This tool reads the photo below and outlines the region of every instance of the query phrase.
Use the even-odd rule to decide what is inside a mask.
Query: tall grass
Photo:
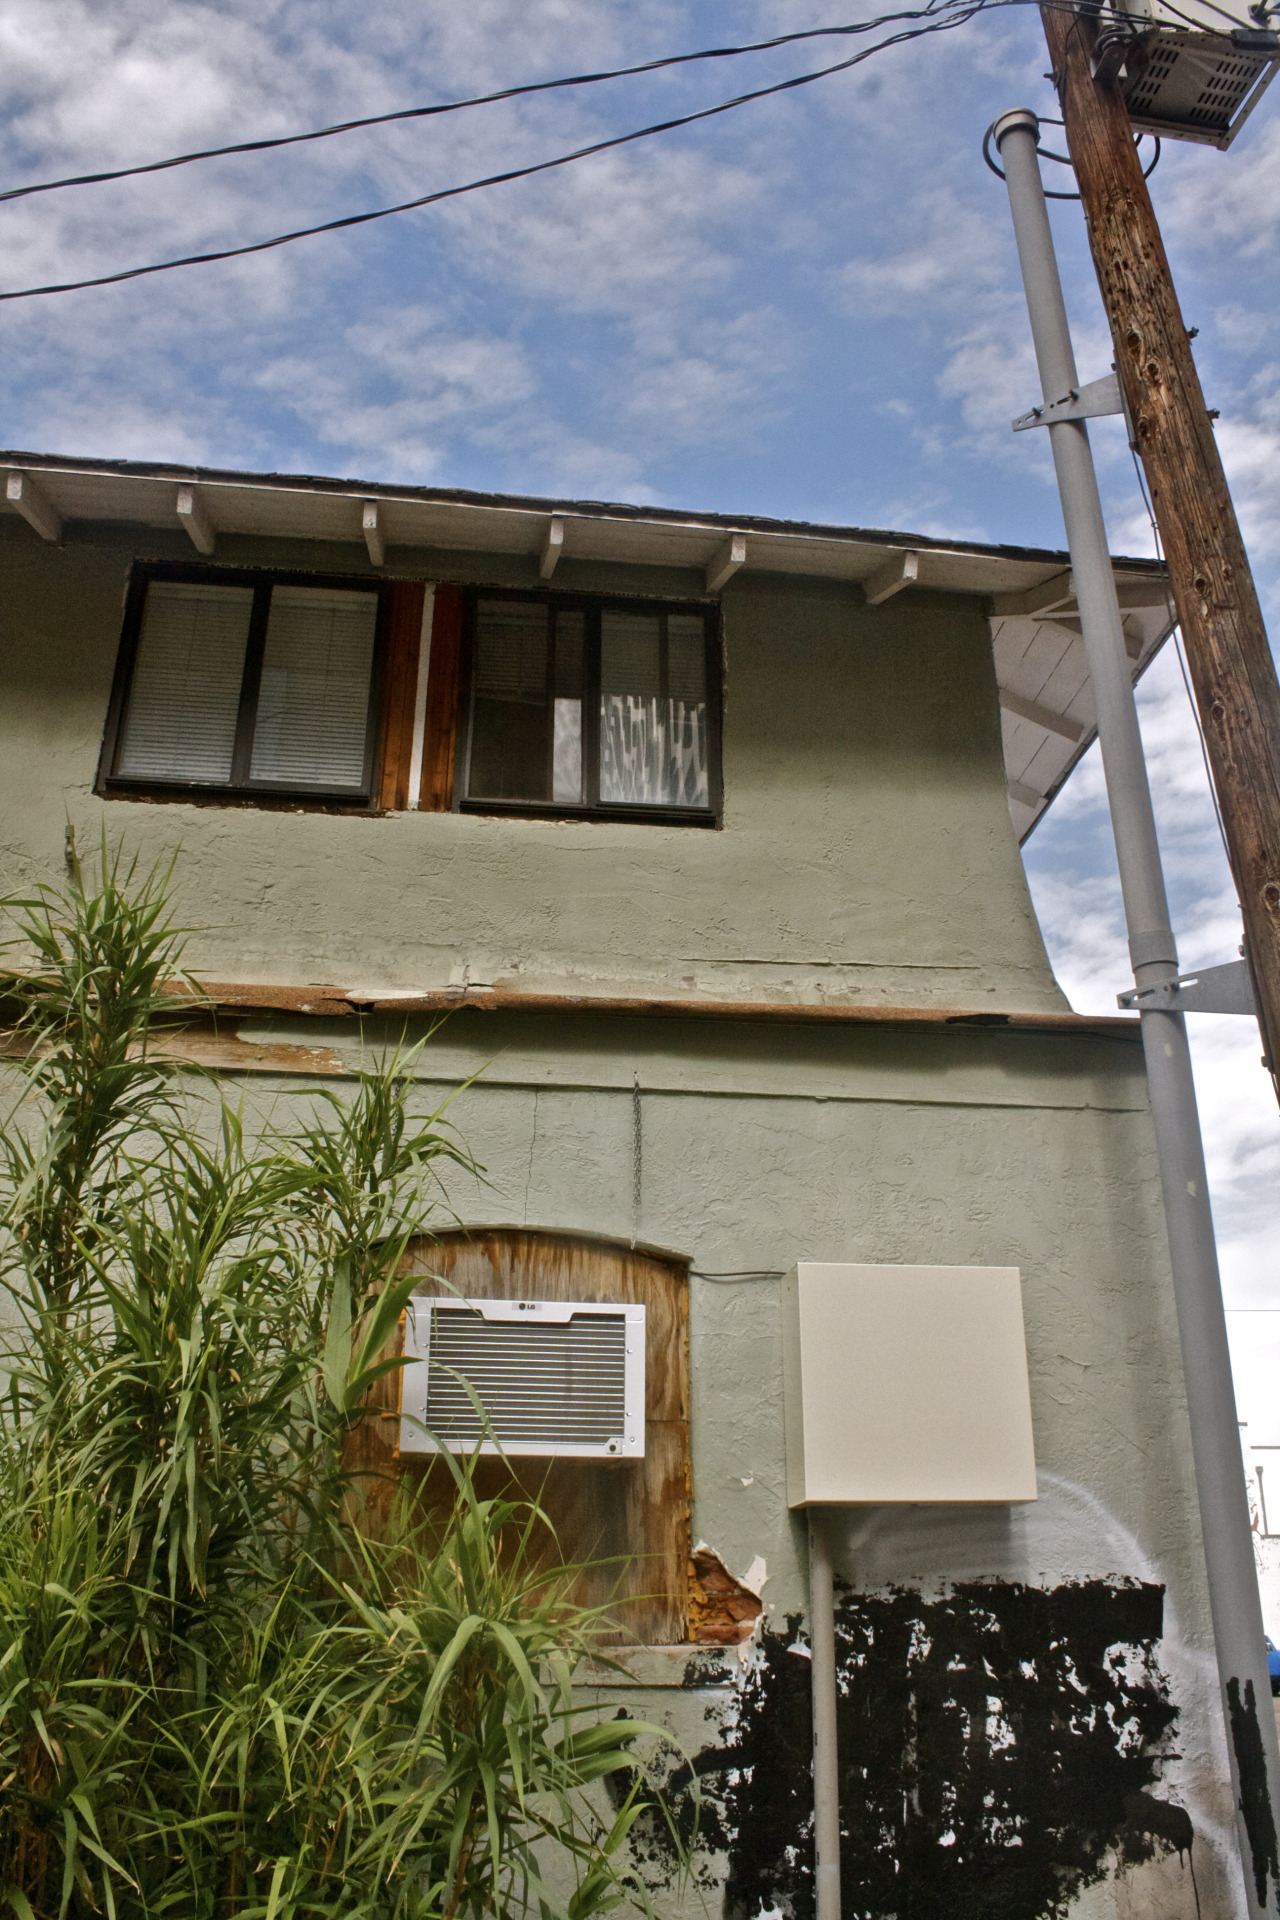
[[[649,1799],[636,1787],[615,1813],[591,1788],[609,1773],[634,1781],[639,1723],[582,1712],[570,1676],[595,1641],[596,1617],[566,1602],[567,1571],[548,1572],[544,1517],[518,1498],[480,1499],[466,1462],[453,1462],[453,1499],[426,1512],[402,1497],[376,1540],[359,1531],[342,1444],[377,1376],[412,1282],[398,1273],[407,1236],[421,1229],[448,1164],[469,1164],[442,1111],[412,1118],[403,1061],[357,1077],[349,1096],[321,1091],[304,1120],[250,1137],[216,1085],[165,1056],[183,945],[167,909],[168,874],[143,874],[104,851],[95,877],[7,903],[17,958],[0,980],[18,1035],[19,1096],[0,1129],[0,1262],[7,1384],[0,1416],[0,1904],[22,1920],[181,1916],[181,1920],[509,1920],[582,1920],[643,1895],[626,1870],[626,1835]]]

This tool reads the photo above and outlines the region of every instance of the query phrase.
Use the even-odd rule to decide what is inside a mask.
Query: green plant
[[[480,1499],[467,1462],[453,1462],[450,1498],[426,1508],[400,1497],[378,1539],[357,1525],[343,1440],[376,1378],[412,1281],[398,1274],[407,1237],[421,1227],[443,1167],[470,1164],[441,1111],[412,1118],[405,1059],[358,1077],[349,1097],[321,1089],[300,1122],[251,1130],[214,1083],[165,1054],[182,959],[182,937],[167,917],[167,874],[141,875],[105,850],[91,890],[75,869],[67,888],[8,903],[22,960],[0,983],[14,1009],[21,1094],[0,1131],[0,1276],[10,1324],[0,1445],[0,1901],[22,1920],[89,1916],[329,1920],[501,1920],[533,1910],[545,1920],[586,1920],[640,1894],[626,1873],[626,1834],[653,1797],[638,1783],[614,1813],[591,1790],[608,1773],[635,1780],[637,1723],[585,1713],[572,1694],[572,1669],[594,1645],[598,1619],[565,1599],[572,1569],[547,1569],[546,1519],[517,1498]]]

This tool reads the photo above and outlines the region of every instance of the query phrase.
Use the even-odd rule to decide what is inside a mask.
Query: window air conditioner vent
[[[400,1452],[502,1452],[512,1456],[642,1457],[644,1453],[644,1375],[645,1307],[638,1305],[417,1297],[406,1315],[400,1434]]]

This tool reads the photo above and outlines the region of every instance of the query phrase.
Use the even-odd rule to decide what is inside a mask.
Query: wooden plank
[[[673,1644],[687,1637],[690,1536],[688,1273],[683,1263],[585,1236],[518,1230],[483,1230],[419,1238],[410,1244],[404,1271],[423,1273],[424,1296],[561,1299],[646,1305],[646,1451],[643,1460],[539,1459],[479,1462],[478,1480],[486,1495],[514,1487],[525,1497],[536,1500],[550,1517],[565,1562],[605,1561],[578,1577],[573,1596],[580,1604],[606,1607],[615,1629],[608,1638],[629,1644]],[[355,1444],[352,1457],[368,1475],[370,1512],[384,1511],[396,1475],[425,1481],[431,1498],[442,1484],[439,1464],[412,1455],[393,1462],[394,1421],[377,1418]]]
[[[415,694],[419,643],[425,588],[421,581],[396,581],[390,586],[387,641],[382,690],[382,724],[378,806],[387,811],[405,811],[409,802],[409,769],[412,756]]]
[[[1097,1035],[1112,1038],[1136,1037],[1139,1024],[1134,1016],[933,1007],[908,1007],[828,1001],[782,1002],[572,994],[536,994],[484,988],[451,988],[354,998],[332,988],[204,982],[198,996],[179,981],[165,984],[177,1010],[183,1001],[193,1001],[196,1014],[265,1014],[277,1012],[330,1019],[385,1013],[400,1017],[427,1016],[462,1009],[494,1013],[729,1021],[771,1024],[830,1024],[878,1027],[948,1027],[978,1025],[1015,1031]]]
[[[426,711],[420,808],[427,811],[447,811],[452,808],[455,772],[455,747],[458,715],[464,597],[462,587],[443,582],[435,588]]]

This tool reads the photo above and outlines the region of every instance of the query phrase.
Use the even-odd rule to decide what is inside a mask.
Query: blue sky
[[[1009,433],[1008,420],[1038,399],[1003,190],[981,162],[982,130],[1010,106],[1054,110],[1035,9],[1009,6],[950,33],[883,52],[851,74],[517,185],[263,256],[95,292],[0,306],[0,443],[61,453],[191,461],[811,518],[969,538],[1060,545],[1061,524],[1043,437]],[[542,0],[368,0],[359,8],[317,0],[0,0],[0,139],[6,185],[681,51],[866,16],[861,0]],[[37,197],[0,208],[0,287],[22,286],[251,239],[523,164],[838,58],[824,42],[352,136],[281,154],[215,162],[148,180]],[[1273,630],[1280,628],[1280,267],[1280,86],[1229,153],[1169,144],[1152,183],[1171,258]],[[1276,1237],[1280,1131],[1251,1022],[1195,1021],[1198,1068],[1231,1305],[1280,1307]],[[1058,973],[1077,1007],[1107,1009],[1126,980],[1123,934],[1094,756],[1028,846],[1028,865]],[[1177,662],[1170,648],[1143,685],[1143,713],[1183,949],[1190,965],[1233,956],[1239,932]],[[1076,206],[1054,210],[1083,375],[1104,373],[1111,355]],[[1100,422],[1094,436],[1116,549],[1149,552],[1147,526],[1119,426]],[[1251,1382],[1280,1314],[1237,1320]]]

